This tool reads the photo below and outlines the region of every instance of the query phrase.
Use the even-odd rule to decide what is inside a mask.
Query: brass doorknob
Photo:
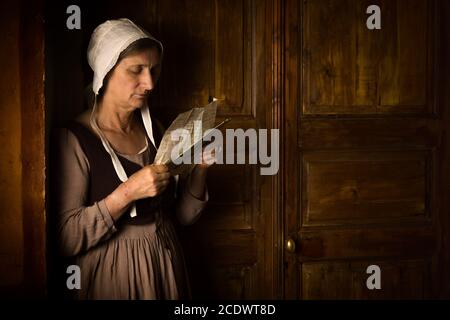
[[[291,252],[289,253],[294,253],[296,249],[296,245],[294,240],[291,238],[290,238],[285,241],[285,247],[286,251]]]

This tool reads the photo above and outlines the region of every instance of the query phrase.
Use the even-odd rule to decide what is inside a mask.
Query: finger
[[[155,172],[160,173],[168,172],[169,170],[169,168],[164,164],[160,164],[162,165],[158,165],[154,166],[154,168]]]
[[[159,186],[159,185],[163,184],[167,185],[170,181],[169,179],[157,179],[155,182],[155,184]]]
[[[164,182],[165,183],[169,183],[170,179],[170,175],[169,173],[169,177],[165,177],[166,174],[161,173],[156,176],[154,182],[153,180],[154,185],[155,183],[156,185]]]
[[[161,173],[158,173],[158,179],[161,180],[167,180],[169,179],[171,175],[170,172],[165,172]]]
[[[157,173],[161,173],[168,172],[168,167],[165,165],[154,165],[152,166]]]
[[[167,184],[162,184],[157,187],[158,193],[160,193],[164,191],[167,187]]]
[[[155,183],[150,189],[150,193],[156,194],[160,194],[163,190],[165,190],[168,184],[169,183],[161,182],[157,182],[159,183]]]

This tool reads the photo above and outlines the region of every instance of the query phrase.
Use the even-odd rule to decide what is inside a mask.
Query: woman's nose
[[[155,80],[153,76],[149,70],[148,69],[144,69],[146,70],[143,73],[142,82],[144,89],[149,91],[153,89],[155,85]]]

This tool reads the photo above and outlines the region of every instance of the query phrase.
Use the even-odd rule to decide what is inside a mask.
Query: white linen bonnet
[[[147,38],[156,42],[159,45],[162,58],[163,48],[162,43],[128,19],[124,18],[116,20],[109,20],[99,25],[93,32],[89,43],[87,52],[88,62],[94,73],[94,77],[92,87],[95,96],[93,108],[90,119],[90,123],[101,139],[103,146],[110,156],[115,170],[122,183],[128,179],[127,175],[115,152],[101,131],[97,124],[96,118],[97,96],[101,87],[103,86],[103,80],[108,73],[116,64],[121,53],[130,45],[137,40]],[[152,121],[147,103],[140,108],[142,118],[146,132],[152,143],[156,147],[153,134]],[[133,203],[130,214],[132,217],[136,216],[136,207]]]

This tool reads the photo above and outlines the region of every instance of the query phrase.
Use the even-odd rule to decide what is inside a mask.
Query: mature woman
[[[95,101],[92,109],[82,114],[66,129],[62,130],[59,149],[58,190],[58,221],[59,246],[63,255],[71,257],[81,270],[81,289],[74,290],[76,299],[176,299],[189,297],[189,289],[183,257],[172,223],[174,215],[181,224],[189,224],[195,221],[204,207],[208,198],[205,182],[207,168],[211,158],[196,166],[188,176],[176,183],[165,165],[152,165],[163,132],[150,115],[147,103],[147,96],[153,89],[160,73],[163,51],[162,44],[128,19],[107,21],[96,28],[92,35],[88,50],[89,63],[94,72],[93,90],[95,94]]]

